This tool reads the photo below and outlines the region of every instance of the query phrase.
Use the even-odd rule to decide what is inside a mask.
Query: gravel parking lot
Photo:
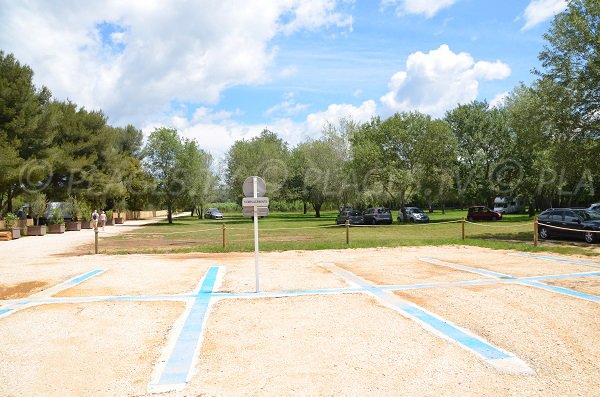
[[[223,396],[339,395],[352,396],[379,395],[597,395],[600,388],[600,264],[586,258],[556,256],[543,258],[511,252],[453,246],[437,247],[277,252],[261,254],[261,294],[255,293],[253,253],[108,256],[104,255],[68,256],[84,236],[70,232],[47,247],[6,250],[7,260],[0,265],[0,356],[0,394],[25,396],[104,395],[190,395]],[[38,245],[46,239],[27,238],[18,242]]]

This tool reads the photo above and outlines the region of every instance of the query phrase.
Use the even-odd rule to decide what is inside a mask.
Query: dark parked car
[[[468,209],[467,218],[468,221],[490,220],[494,221],[498,220],[502,218],[502,214],[498,212],[490,210],[488,207],[482,206],[473,206]]]
[[[406,207],[406,216],[408,221],[412,223],[425,223],[429,222],[429,218],[420,208],[416,207]],[[400,210],[397,219],[400,224],[402,221],[402,213]]]
[[[588,243],[592,243],[599,240],[599,233],[593,232],[600,232],[600,214],[586,209],[557,208],[543,211],[538,217],[539,225],[538,231],[540,239],[547,239],[551,237],[562,237],[579,239],[583,239]]]
[[[368,208],[363,214],[364,224],[370,224],[374,225],[381,224],[392,224],[393,220],[391,211],[389,209],[381,207],[377,207],[373,208]]]
[[[594,203],[596,204],[593,204],[587,209],[593,211],[600,213],[600,203]]]
[[[349,220],[349,223],[353,225],[364,225],[364,218],[362,214],[358,211],[350,209],[342,209],[339,213],[336,219],[336,224],[345,224],[346,220]]]
[[[222,220],[224,217],[222,213],[217,209],[213,208],[208,208],[205,212],[204,216],[206,220],[207,219],[215,219]]]

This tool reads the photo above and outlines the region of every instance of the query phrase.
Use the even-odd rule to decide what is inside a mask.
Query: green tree
[[[445,210],[445,201],[452,190],[454,186],[454,179],[457,163],[457,140],[448,124],[441,120],[431,120],[428,126],[418,140],[415,148],[416,152],[418,165],[417,178],[419,185],[420,196],[427,201],[430,210],[433,210],[433,202],[439,202],[443,213]]]
[[[587,137],[600,138],[600,3],[596,0],[570,0],[566,10],[554,17],[549,30],[543,37],[547,42],[539,56],[543,69],[537,72],[540,77],[545,114],[555,125],[558,133],[575,139]]]
[[[2,169],[0,176],[0,197],[7,197],[2,200],[8,212],[13,212],[13,198],[25,189],[34,190],[42,188],[42,181],[46,179],[50,170],[45,161],[49,156],[52,138],[52,130],[50,126],[52,119],[48,107],[51,95],[49,90],[44,87],[37,89],[33,84],[33,72],[28,66],[20,64],[12,54],[6,54],[0,50],[0,165]]]
[[[360,175],[364,175],[365,185],[377,186],[390,197],[390,203],[399,205],[403,214],[406,205],[414,196],[417,192],[419,187],[420,161],[420,150],[423,138],[431,126],[431,118],[418,112],[397,113],[382,122],[378,118],[374,118],[370,123],[365,123],[352,138],[353,160],[353,167]]]
[[[184,194],[181,195],[182,205],[191,207],[192,217],[196,209],[198,211],[199,217],[203,216],[204,207],[214,196],[218,180],[212,169],[213,160],[211,155],[200,148],[195,140],[186,140],[183,145],[178,158],[178,170],[180,177],[184,184]]]
[[[157,194],[159,201],[167,207],[169,224],[173,224],[172,215],[180,196],[184,191],[184,182],[180,177],[180,171],[178,168],[178,159],[183,148],[181,140],[178,134],[177,130],[162,127],[156,129],[150,134],[146,148],[146,156],[145,161],[150,174],[154,177],[156,184]]]
[[[226,156],[226,165],[225,176],[226,182],[231,190],[231,195],[233,199],[240,201],[243,196],[242,187],[244,180],[249,176],[260,176],[266,181],[269,198],[275,199],[285,198],[284,184],[290,173],[288,162],[290,154],[286,143],[273,132],[265,129],[260,135],[249,140],[236,141],[229,150]]]
[[[458,147],[458,164],[457,187],[459,195],[466,199],[475,201],[484,200],[488,206],[492,206],[494,198],[498,192],[498,185],[505,182],[501,180],[505,162],[510,156],[510,149],[513,145],[507,123],[506,111],[502,109],[490,108],[486,102],[474,101],[472,103],[460,105],[447,113],[445,118],[457,139]]]

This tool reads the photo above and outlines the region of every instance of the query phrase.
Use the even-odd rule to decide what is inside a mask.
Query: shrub
[[[17,220],[17,218],[15,214],[8,212],[4,219],[6,224],[6,228],[10,230],[11,229],[12,229],[15,224]]]
[[[54,224],[63,224],[64,222],[64,217],[63,217],[61,209],[58,207],[52,209],[52,215],[50,219],[49,218],[49,223]]]

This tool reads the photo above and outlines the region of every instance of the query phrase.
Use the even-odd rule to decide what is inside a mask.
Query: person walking
[[[93,229],[97,229],[98,225],[99,215],[97,211],[98,210],[94,210],[92,214],[92,223]]]
[[[105,211],[102,211],[101,215],[100,216],[100,224],[104,232],[105,228],[107,217]]]

